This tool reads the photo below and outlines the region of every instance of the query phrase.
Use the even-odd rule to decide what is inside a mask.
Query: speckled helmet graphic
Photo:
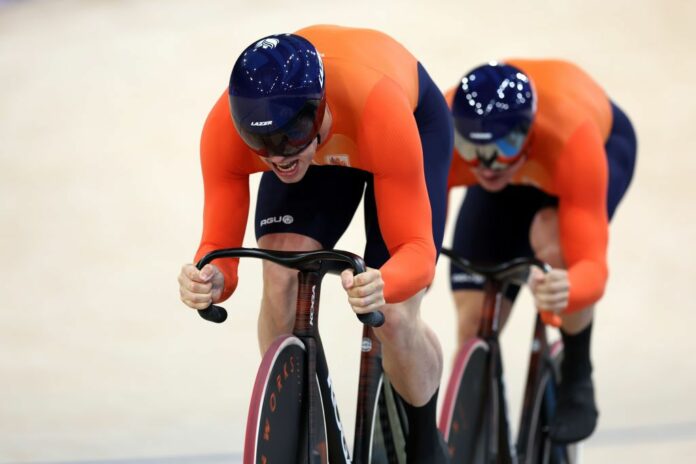
[[[456,90],[452,107],[455,129],[455,144],[459,153],[471,164],[476,165],[480,164],[497,169],[503,169],[518,159],[531,127],[536,109],[536,96],[531,82],[523,71],[510,65],[497,63],[489,63],[473,69],[463,76]]]
[[[250,149],[260,156],[292,156],[304,150],[316,137],[323,120],[325,105],[325,84],[324,67],[320,54],[310,42],[296,34],[279,34],[261,38],[245,49],[235,63],[230,77],[229,98],[233,122],[239,134]]]

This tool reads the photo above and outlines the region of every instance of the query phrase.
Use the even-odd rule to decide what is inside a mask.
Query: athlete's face
[[[504,169],[494,169],[487,167],[480,162],[477,166],[471,168],[480,185],[488,191],[496,192],[501,190],[509,184],[515,174],[521,167],[526,159],[524,155]]]
[[[297,154],[289,157],[278,156],[260,157],[260,159],[266,163],[283,183],[294,183],[298,182],[303,178],[312,162],[318,146],[318,140],[316,137],[304,150]]]
[[[269,166],[282,182],[287,183],[295,183],[300,181],[305,175],[309,167],[312,163],[319,146],[319,140],[323,141],[328,140],[332,124],[332,115],[327,104],[325,108],[325,114],[319,132],[319,137],[315,138],[303,151],[295,155],[288,157],[278,156],[258,157]]]

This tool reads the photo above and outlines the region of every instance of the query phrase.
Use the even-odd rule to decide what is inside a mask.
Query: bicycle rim
[[[288,456],[300,456],[307,447],[306,419],[302,412],[307,409],[305,377],[306,350],[301,340],[296,337],[287,335],[279,338],[273,343],[264,356],[258,370],[250,404],[247,420],[243,464],[254,464],[268,462],[288,462]]]
[[[485,462],[486,446],[488,439],[487,415],[485,410],[487,390],[487,378],[486,371],[489,360],[490,353],[488,345],[480,339],[473,339],[465,344],[459,351],[445,396],[440,419],[440,429],[447,442],[452,462],[481,463]]]
[[[406,454],[405,447],[408,434],[407,429],[408,427],[405,412],[401,403],[387,378],[383,374],[380,378],[373,414],[373,424],[370,447],[370,464],[406,464]]]
[[[556,341],[550,349],[551,367],[547,367],[538,386],[533,408],[532,423],[531,432],[527,446],[529,452],[524,464],[575,464],[579,462],[579,449],[578,445],[563,446],[554,444],[550,439],[548,435],[549,424],[555,410],[557,385],[553,381],[560,382],[560,366],[563,356],[563,349],[561,341]]]

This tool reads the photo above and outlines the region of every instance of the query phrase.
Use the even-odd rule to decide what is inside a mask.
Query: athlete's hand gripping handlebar
[[[200,270],[215,259],[248,257],[264,259],[300,271],[339,274],[348,267],[353,269],[355,275],[365,272],[365,264],[362,258],[352,253],[338,250],[322,250],[306,252],[300,252],[278,251],[248,248],[227,248],[213,251],[205,255],[195,266]],[[224,308],[212,304],[207,308],[199,311],[199,315],[207,320],[218,323],[224,322],[228,315]],[[366,314],[357,314],[358,318],[362,323],[375,327],[381,326],[384,322],[384,316],[381,310]]]
[[[474,264],[467,260],[459,256],[451,250],[443,247],[440,252],[449,257],[454,265],[470,273],[480,275],[487,279],[493,279],[502,282],[506,281],[521,284],[525,284],[530,266],[535,266],[542,270],[546,275],[552,268],[546,263],[536,258],[518,258],[501,264],[488,266]],[[552,311],[544,310],[540,310],[540,315],[544,324],[556,327],[560,327],[562,321],[559,315]]]

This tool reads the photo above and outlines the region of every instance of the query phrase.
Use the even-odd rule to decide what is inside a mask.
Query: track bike
[[[468,341],[459,349],[443,402],[439,426],[448,445],[453,463],[496,464],[520,463],[525,464],[574,464],[578,461],[576,445],[565,446],[554,444],[547,433],[555,410],[563,349],[560,340],[550,345],[547,338],[545,321],[551,325],[560,326],[560,319],[555,313],[537,312],[533,333],[529,363],[517,438],[513,443],[507,410],[499,334],[501,322],[501,303],[507,284],[524,285],[531,266],[536,266],[547,272],[551,269],[548,265],[534,258],[519,258],[497,265],[475,265],[444,248],[442,252],[459,268],[484,278],[484,298],[481,324],[478,336]]]
[[[404,410],[382,369],[381,346],[372,329],[384,323],[384,315],[379,311],[357,316],[364,325],[362,339],[358,396],[352,461],[338,410],[327,363],[318,329],[320,290],[322,279],[326,273],[338,274],[351,267],[356,275],[365,271],[363,259],[349,252],[334,250],[295,252],[240,248],[213,250],[196,264],[198,270],[215,259],[248,257],[264,259],[299,271],[295,324],[292,335],[279,336],[264,354],[255,381],[247,419],[243,459],[244,464],[306,463],[357,464],[405,464],[405,443],[408,427]],[[228,317],[224,308],[213,305],[198,312],[204,319],[221,323]]]

